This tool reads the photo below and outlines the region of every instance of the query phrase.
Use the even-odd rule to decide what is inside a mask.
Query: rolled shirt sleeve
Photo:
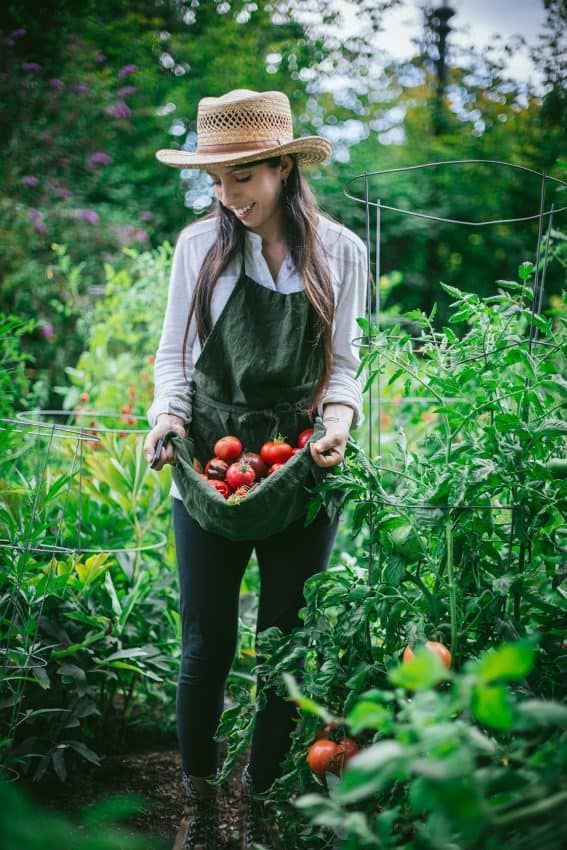
[[[338,283],[338,292],[333,333],[333,363],[329,383],[323,397],[318,405],[318,412],[322,417],[324,405],[330,403],[343,403],[353,408],[354,413],[351,428],[357,427],[363,421],[362,404],[362,376],[356,377],[360,362],[360,350],[359,341],[354,342],[362,333],[355,319],[365,316],[367,280],[367,254],[365,244],[351,231],[347,231],[342,237],[343,249],[338,267],[342,276]]]
[[[173,254],[166,309],[159,345],[155,356],[154,369],[154,400],[146,414],[149,424],[153,429],[159,415],[163,413],[176,414],[187,424],[191,419],[191,407],[190,384],[194,366],[192,353],[195,334],[195,321],[193,317],[187,341],[184,373],[182,358],[182,346],[192,295],[195,278],[194,271],[190,266],[188,255],[186,234],[183,230],[177,241]]]

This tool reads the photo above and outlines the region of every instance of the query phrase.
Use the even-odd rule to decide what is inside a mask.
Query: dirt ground
[[[165,743],[160,747],[152,746],[150,751],[101,756],[102,765],[98,767],[84,762],[70,767],[68,779],[63,784],[54,776],[45,777],[37,784],[26,778],[19,783],[26,794],[44,808],[62,813],[76,823],[80,823],[79,811],[87,805],[114,794],[132,793],[142,796],[146,802],[138,813],[120,826],[121,831],[131,834],[139,833],[158,839],[152,848],[173,848],[183,817],[187,818],[189,811],[185,804],[184,793],[180,783],[181,761],[175,741]],[[220,792],[221,829],[229,850],[238,850],[241,801],[240,774],[245,762],[244,757]]]

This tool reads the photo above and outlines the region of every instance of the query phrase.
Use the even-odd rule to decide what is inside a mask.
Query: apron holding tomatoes
[[[313,346],[315,326],[313,309],[304,291],[284,294],[261,285],[246,275],[243,256],[239,278],[222,312],[209,335],[195,364],[191,383],[192,417],[185,440],[172,431],[169,435],[177,457],[172,474],[188,513],[206,530],[234,540],[261,539],[281,531],[305,513],[315,485],[325,478],[329,470],[317,466],[311,455],[308,444],[237,504],[230,505],[193,467],[194,457],[203,465],[214,456],[215,441],[226,435],[238,436],[245,451],[259,452],[261,445],[280,434],[295,446],[299,432],[312,427],[314,432],[310,440],[317,440],[326,433],[321,417],[312,415],[312,397],[323,366],[322,340]],[[322,508],[332,520],[343,505],[344,494],[335,492],[329,505]]]

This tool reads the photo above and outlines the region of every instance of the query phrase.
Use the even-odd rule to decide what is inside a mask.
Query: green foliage
[[[78,824],[74,824],[55,814],[41,809],[25,798],[19,789],[0,779],[0,804],[3,814],[0,820],[0,843],[3,847],[21,850],[41,850],[47,846],[65,850],[147,850],[164,848],[163,842],[143,835],[135,836],[116,826],[120,821],[135,814],[145,803],[144,798],[133,796],[115,796],[91,806],[86,803]]]
[[[15,411],[16,405],[24,399],[28,391],[29,385],[25,372],[25,363],[30,360],[30,355],[22,351],[21,337],[35,328],[34,320],[25,321],[15,316],[8,316],[0,312],[0,417],[11,417]]]
[[[153,399],[153,362],[164,314],[168,287],[168,274],[172,251],[170,242],[152,251],[125,250],[129,263],[128,268],[117,268],[109,263],[105,265],[104,296],[89,315],[79,320],[79,331],[86,340],[85,348],[73,367],[67,365],[64,370],[70,384],[55,387],[65,409],[75,409],[80,415],[77,420],[83,425],[87,419],[94,429],[106,422],[96,419],[96,411],[122,412],[121,423],[126,426],[135,424],[141,419],[143,428],[146,424],[146,412]],[[75,273],[76,267],[68,263],[67,250],[57,245],[58,265],[69,277]],[[85,392],[89,398],[85,401],[80,398]]]
[[[141,449],[132,439],[102,438],[99,451],[83,447],[82,483],[77,470],[69,474],[76,448],[61,440],[51,449],[50,466],[38,482],[34,474],[35,454],[29,452],[24,431],[18,444],[5,442],[18,468],[17,481],[7,477],[9,467],[2,469],[2,493],[0,497],[0,536],[3,540],[0,621],[4,660],[8,666],[1,685],[2,760],[31,771],[37,780],[50,768],[64,781],[67,773],[65,759],[70,753],[98,764],[95,748],[117,742],[127,727],[159,725],[161,731],[174,728],[174,690],[179,656],[180,628],[174,571],[162,571],[162,551],[172,561],[172,546],[157,529],[168,507],[167,492],[157,476],[147,470]],[[65,547],[72,551],[94,550],[96,554],[65,554]],[[104,549],[119,551],[110,556]]]
[[[566,772],[567,764],[567,709],[558,703],[528,699],[507,683],[491,689],[501,695],[483,717],[476,710],[486,691],[486,671],[491,668],[503,682],[511,682],[530,673],[536,660],[534,644],[517,642],[482,655],[477,662],[469,662],[465,672],[452,676],[450,684],[437,689],[425,688],[410,695],[399,686],[403,667],[391,670],[388,678],[394,690],[363,692],[345,723],[350,732],[364,737],[366,745],[348,764],[340,781],[327,775],[328,796],[320,792],[303,795],[295,802],[300,811],[336,834],[340,848],[370,847],[439,848],[487,848],[562,847],[567,834],[562,814],[567,796]],[[391,723],[375,725],[374,717],[387,714]],[[499,706],[500,698],[506,706],[505,714]]]

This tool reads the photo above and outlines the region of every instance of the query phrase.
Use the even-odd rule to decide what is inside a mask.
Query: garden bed
[[[102,766],[98,767],[84,763],[69,766],[68,781],[60,782],[53,774],[45,776],[38,784],[24,777],[23,784],[26,792],[39,806],[63,814],[75,823],[81,823],[80,812],[84,807],[93,805],[112,795],[121,794],[133,794],[142,796],[145,802],[136,816],[122,823],[120,830],[133,835],[140,833],[156,839],[155,847],[173,848],[183,818],[187,818],[189,812],[180,783],[180,755],[175,741],[164,741],[161,746],[154,746],[148,750],[101,756]],[[231,840],[227,848],[238,848],[239,819],[241,803],[240,772],[245,762],[244,758],[222,789],[220,796],[221,834]]]

